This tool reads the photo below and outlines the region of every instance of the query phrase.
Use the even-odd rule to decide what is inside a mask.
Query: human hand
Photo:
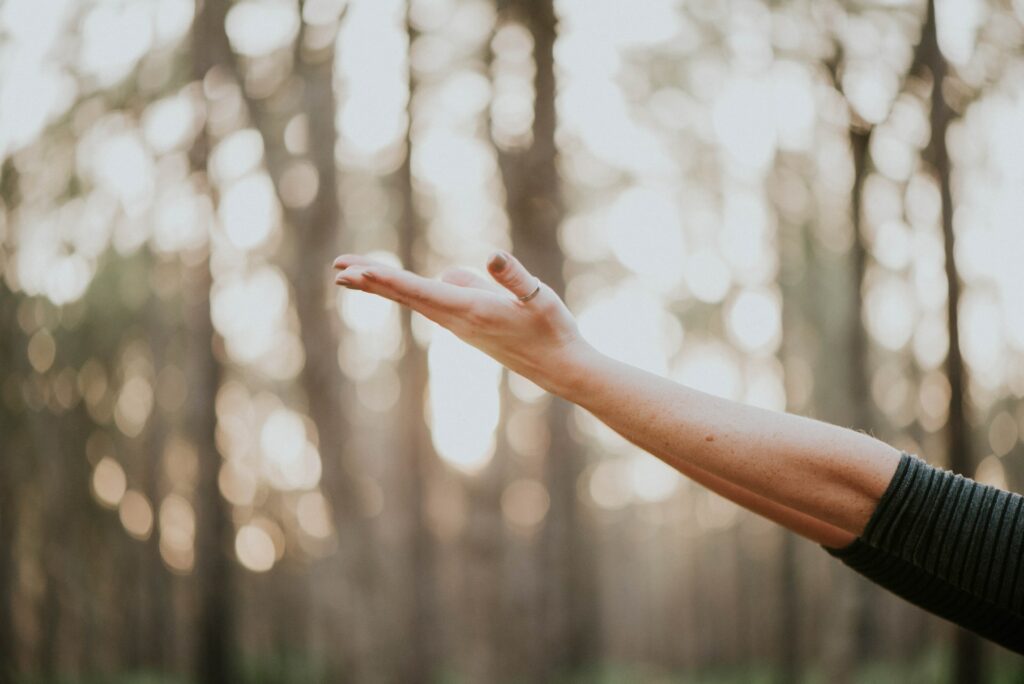
[[[340,271],[335,280],[336,284],[382,296],[412,309],[449,330],[461,339],[549,391],[559,393],[577,361],[593,350],[580,334],[576,321],[559,296],[547,285],[528,272],[518,259],[504,251],[497,251],[489,259],[486,267],[494,282],[488,280],[467,269],[455,267],[447,269],[436,279],[429,279],[360,255],[344,254],[335,259],[334,268]],[[533,293],[539,286],[539,291],[526,301],[519,299]]]

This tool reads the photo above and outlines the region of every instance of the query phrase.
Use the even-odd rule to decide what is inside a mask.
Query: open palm
[[[486,353],[510,369],[551,390],[557,379],[559,369],[589,347],[580,334],[576,321],[560,297],[548,286],[531,274],[516,258],[504,251],[497,251],[486,263],[493,282],[467,269],[455,267],[447,269],[435,280],[357,254],[343,254],[334,261],[334,268],[340,271],[335,282],[340,285],[385,297],[410,308],[448,329],[466,342]],[[519,299],[531,294],[539,285],[540,291],[526,302]]]

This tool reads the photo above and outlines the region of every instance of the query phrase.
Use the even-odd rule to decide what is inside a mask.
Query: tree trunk
[[[335,150],[337,135],[335,126],[336,106],[333,84],[334,64],[334,40],[326,41],[327,48],[313,51],[302,48],[305,31],[299,33],[295,70],[302,87],[302,106],[308,120],[309,157],[317,172],[319,181],[314,199],[307,208],[286,210],[286,221],[295,237],[288,275],[293,287],[306,360],[300,378],[307,397],[309,414],[317,428],[322,465],[323,491],[330,501],[340,544],[340,554],[354,604],[353,629],[348,636],[347,657],[360,678],[373,678],[394,665],[373,656],[381,637],[383,618],[373,605],[378,599],[377,562],[371,527],[361,513],[360,494],[355,477],[358,470],[346,441],[350,428],[342,398],[352,391],[337,361],[338,340],[333,326],[337,318],[334,305],[335,289],[331,275],[331,261],[337,249],[341,220]],[[280,148],[283,141],[273,140],[274,147]]]
[[[778,682],[786,684],[799,681],[802,673],[800,630],[799,588],[797,555],[797,540],[795,534],[787,530],[781,530],[782,539],[780,553],[780,612],[778,636],[780,669]]]
[[[23,457],[20,418],[15,407],[8,403],[3,382],[0,382],[0,440],[3,444],[3,451],[0,455],[0,684],[13,684],[16,678],[18,645],[13,613],[13,599],[17,576],[14,550],[17,528],[16,521],[18,516],[16,484],[21,481],[16,469]],[[12,382],[16,376],[17,357],[24,349],[21,331],[16,319],[17,297],[4,280],[0,268],[0,329],[5,331],[0,337],[0,367],[5,369],[3,381]],[[10,225],[18,199],[18,171],[9,157],[0,169],[0,207]],[[7,247],[0,240],[0,259],[7,259]]]
[[[969,477],[973,476],[976,463],[967,415],[967,372],[963,361],[959,336],[959,308],[961,293],[961,283],[956,263],[951,182],[951,165],[946,142],[947,132],[955,114],[943,95],[943,87],[949,72],[948,65],[938,43],[935,0],[928,0],[926,24],[921,38],[925,64],[932,75],[930,123],[931,137],[926,151],[940,189],[941,203],[941,216],[947,280],[947,318],[949,345],[945,368],[950,388],[948,419],[946,426],[949,452],[948,461],[951,470]],[[954,680],[960,682],[980,682],[986,679],[983,645],[979,636],[959,627],[956,632],[954,654]]]
[[[813,300],[808,300],[809,289],[805,284],[811,252],[810,236],[806,225],[798,224],[780,217],[776,240],[779,257],[778,284],[782,301],[782,336],[777,355],[784,368],[784,373],[790,373],[790,360],[807,353],[801,346],[800,332],[806,319],[813,314]],[[781,682],[797,682],[802,674],[799,607],[800,587],[796,537],[792,532],[780,528],[781,540],[778,558],[779,626],[773,634],[778,667],[778,677]],[[803,407],[794,406],[787,390],[787,410],[794,411]]]
[[[174,630],[172,626],[173,610],[171,599],[171,579],[163,563],[159,547],[160,534],[158,516],[161,499],[160,476],[164,446],[167,436],[167,422],[157,403],[149,420],[144,437],[142,485],[143,492],[153,507],[154,515],[153,527],[141,553],[142,579],[141,611],[142,623],[142,662],[145,667],[157,671],[164,671],[168,668],[173,651]],[[164,324],[165,316],[158,302],[153,300],[148,317],[148,342],[153,354],[154,367],[157,377],[167,360],[167,342],[170,332]]]
[[[233,680],[232,650],[234,633],[232,563],[230,552],[233,530],[227,503],[220,495],[218,481],[221,459],[215,443],[216,416],[215,400],[220,378],[220,369],[211,349],[214,334],[210,320],[209,295],[211,282],[208,257],[190,269],[187,320],[190,338],[188,356],[189,415],[188,430],[197,453],[199,465],[195,499],[196,517],[195,540],[195,576],[198,593],[198,643],[197,664],[199,681],[213,683]]]
[[[426,418],[424,401],[428,385],[427,351],[417,344],[412,331],[412,309],[402,308],[400,319],[405,352],[399,364],[399,375],[402,380],[400,399],[395,414],[401,425],[400,446],[400,485],[406,509],[403,545],[408,554],[407,569],[404,576],[407,615],[403,641],[405,645],[400,671],[401,682],[432,682],[437,655],[436,631],[437,609],[434,599],[437,590],[434,561],[436,552],[426,521],[424,507],[426,486],[431,477],[436,459]],[[411,161],[413,146],[412,134],[414,113],[413,100],[416,90],[416,80],[410,63],[408,82],[409,96],[405,159],[395,176],[402,200],[402,216],[399,228],[399,257],[404,268],[417,272],[420,264],[419,252],[421,228],[416,210]],[[406,17],[410,54],[417,34]]]
[[[868,261],[868,254],[863,225],[863,189],[869,166],[868,150],[873,128],[855,120],[850,123],[849,136],[854,173],[850,204],[853,239],[851,249],[852,275],[848,289],[850,296],[846,334],[849,361],[842,365],[846,375],[843,408],[825,415],[827,421],[842,422],[856,430],[873,432],[874,424],[870,392],[869,340],[861,317],[863,306],[863,290]],[[825,660],[834,684],[845,684],[853,680],[856,665],[867,656],[871,595],[865,582],[858,576],[839,566],[836,579],[834,622],[836,628],[826,648]]]
[[[0,684],[13,684],[17,670],[17,645],[12,606],[16,579],[16,569],[14,553],[18,498],[12,486],[15,480],[11,461],[20,457],[18,449],[18,428],[13,416],[8,413],[8,407],[0,403],[0,428],[5,444],[4,454],[0,458]],[[13,294],[0,282],[0,319],[7,330],[12,330],[7,325],[11,318],[8,314]],[[3,349],[0,358],[7,359],[11,356],[8,349]]]
[[[198,474],[196,487],[195,574],[198,594],[197,657],[196,663],[198,680],[212,684],[236,679],[232,652],[234,641],[232,562],[230,550],[234,532],[228,504],[219,493],[218,478],[222,460],[216,446],[216,395],[220,384],[221,370],[212,345],[221,343],[213,328],[210,307],[212,276],[209,268],[211,237],[201,260],[187,268],[184,319],[189,332],[186,375],[189,390],[187,428],[198,457]],[[192,34],[192,77],[201,82],[213,67],[225,64],[227,42],[224,23],[227,7],[225,0],[198,0]],[[206,173],[210,142],[205,127],[195,139],[190,155],[190,164],[197,182],[207,184]]]
[[[14,546],[16,539],[19,496],[16,492],[16,485],[20,480],[16,472],[17,464],[23,457],[20,421],[0,395],[0,434],[5,447],[0,455],[0,684],[13,684],[17,670],[17,645],[12,604],[16,582],[16,560],[14,554]],[[0,339],[0,359],[9,373],[14,367],[13,360],[20,343],[12,339],[19,329],[14,315],[16,302],[15,295],[0,280],[0,324],[6,332]]]
[[[594,652],[597,630],[592,569],[577,506],[576,483],[584,464],[581,448],[570,435],[571,404],[553,397],[547,417],[550,440],[545,476],[551,504],[540,534],[543,584],[541,603],[543,632],[536,636],[545,646],[536,669],[536,677],[546,678],[578,668],[589,661]],[[532,144],[522,152],[512,153],[499,149],[499,160],[504,180],[513,251],[526,267],[560,295],[564,295],[563,255],[558,239],[558,228],[565,214],[557,165],[554,54],[557,21],[552,0],[520,0],[509,5],[514,16],[528,27],[534,42],[535,77],[534,82],[535,100]]]
[[[58,672],[64,644],[60,637],[60,629],[69,611],[62,591],[73,571],[78,569],[71,549],[76,531],[70,529],[68,482],[71,477],[61,442],[62,432],[45,420],[46,407],[38,410],[23,404],[11,408],[0,385],[0,418],[4,451],[0,455],[0,542],[3,546],[0,556],[0,662],[0,678],[10,682],[14,677],[16,636],[14,626],[12,599],[18,561],[14,556],[18,509],[15,488],[25,489],[24,475],[18,467],[36,464],[38,468],[35,492],[40,502],[40,537],[37,541],[40,557],[42,597],[39,603],[37,649],[34,655],[39,674],[52,677]],[[17,298],[4,281],[0,280],[0,315],[5,331],[0,347],[0,356],[8,373],[7,379],[19,378],[23,401],[28,378],[34,371],[25,366],[26,342],[17,319]],[[20,175],[12,159],[4,161],[0,182],[0,195],[9,221],[20,199]]]
[[[330,503],[340,547],[337,557],[341,561],[353,612],[346,620],[352,631],[340,637],[340,659],[360,677],[373,677],[395,665],[371,654],[374,640],[379,638],[383,618],[373,606],[377,592],[377,562],[371,526],[362,516],[356,466],[346,442],[350,429],[343,399],[352,391],[337,362],[338,339],[334,327],[336,319],[331,269],[341,227],[338,176],[334,155],[337,138],[335,126],[336,109],[333,83],[335,40],[318,38],[319,49],[304,47],[307,24],[303,23],[295,45],[294,75],[264,101],[255,99],[245,91],[243,67],[226,46],[225,63],[233,70],[241,87],[251,121],[263,138],[267,169],[284,210],[284,221],[293,239],[285,244],[284,269],[293,288],[305,360],[299,379],[307,398],[308,413],[317,430],[322,467],[321,489]],[[308,207],[290,206],[281,193],[281,179],[292,158],[283,141],[284,124],[299,112],[307,115],[309,148],[307,156],[317,172],[317,192]]]

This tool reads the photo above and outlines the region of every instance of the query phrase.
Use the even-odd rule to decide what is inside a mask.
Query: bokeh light
[[[444,669],[454,677],[488,681],[490,614],[508,621],[509,635],[534,633],[569,575],[599,612],[584,622],[616,662],[644,664],[643,677],[667,677],[677,666],[767,659],[776,603],[799,598],[802,656],[840,657],[838,617],[824,610],[846,587],[827,567],[800,562],[801,583],[792,593],[761,591],[782,553],[760,522],[723,498],[703,491],[601,421],[499,364],[421,314],[412,315],[389,299],[332,286],[330,260],[339,252],[357,253],[431,277],[453,264],[478,271],[494,248],[510,249],[559,280],[585,339],[613,358],[715,396],[838,422],[944,463],[952,399],[944,218],[951,218],[961,287],[959,341],[966,371],[966,418],[975,452],[964,473],[998,487],[1019,488],[1024,422],[1024,192],[1024,87],[1018,58],[1024,3],[936,2],[938,46],[950,69],[940,91],[948,106],[952,216],[946,217],[930,144],[934,64],[908,75],[925,5],[892,1],[870,6],[557,0],[552,70],[534,56],[546,44],[529,7],[489,0],[205,0],[5,0],[0,5],[0,310],[10,347],[0,374],[0,422],[5,450],[0,493],[16,512],[10,594],[22,662],[62,654],[53,676],[87,676],[128,656],[157,671],[146,649],[123,648],[109,633],[158,616],[171,634],[194,616],[190,601],[212,566],[207,535],[216,521],[225,538],[223,554],[246,571],[228,573],[241,656],[270,644],[327,662],[349,646],[347,628],[359,624],[351,664],[398,636],[396,619],[416,630],[412,579],[430,577],[429,607],[444,624]],[[920,652],[943,634],[887,606],[886,618],[859,616],[891,653]],[[224,46],[218,30],[192,34],[195,8],[226,10]],[[666,646],[662,635],[700,622],[700,638]],[[747,622],[727,633],[707,616],[735,614]],[[164,649],[178,667],[190,639]],[[197,580],[164,584],[153,568]],[[192,70],[207,58],[218,62],[201,77]],[[77,559],[97,539],[105,553]],[[881,655],[875,645],[857,642],[858,654]],[[491,599],[524,607],[508,616]],[[95,653],[77,642],[95,633]]]
[[[454,466],[468,472],[478,471],[485,466],[493,454],[495,446],[494,430],[498,423],[499,413],[498,383],[502,370],[498,363],[440,327],[431,338],[428,357],[430,370],[429,401],[433,441],[441,457]]]

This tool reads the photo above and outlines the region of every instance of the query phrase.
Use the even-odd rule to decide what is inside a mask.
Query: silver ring
[[[536,296],[540,292],[541,286],[539,279],[537,279],[537,285],[535,289],[530,293],[526,295],[517,297],[522,302],[526,302],[530,300]]]

